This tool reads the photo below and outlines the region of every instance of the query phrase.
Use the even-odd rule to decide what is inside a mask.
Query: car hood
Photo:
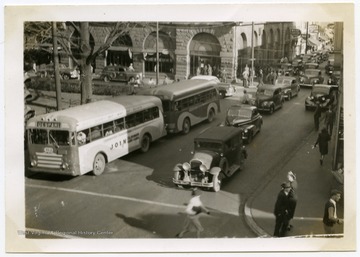
[[[204,165],[205,165],[208,170],[211,168],[211,163],[212,165],[213,160],[217,155],[218,157],[218,153],[206,150],[200,150],[196,152],[195,152],[191,160],[190,159],[190,163],[193,161],[199,161]]]
[[[272,99],[272,96],[261,95],[257,95],[256,100],[257,101],[262,101],[260,102],[270,100]]]
[[[227,117],[226,118],[227,123],[233,126],[235,125],[238,126],[246,125],[250,123],[251,121],[251,119],[247,118],[241,118],[229,116]]]
[[[318,76],[316,75],[301,75],[302,78],[310,79],[313,78],[318,78]]]

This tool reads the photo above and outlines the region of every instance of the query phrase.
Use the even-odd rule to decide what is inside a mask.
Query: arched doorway
[[[242,76],[242,72],[247,64],[248,64],[250,58],[248,44],[247,38],[245,33],[241,33],[241,38],[240,43],[241,41],[240,49],[238,55],[238,62],[237,77],[241,77]]]
[[[167,34],[163,32],[159,32],[158,48],[159,52],[159,72],[170,73],[174,73],[174,51],[175,47],[173,41]],[[144,49],[143,54],[144,52],[145,68],[145,72],[156,72],[156,32],[153,32],[149,34],[144,43]]]
[[[208,75],[218,75],[217,71],[220,71],[221,62],[220,55],[221,47],[218,39],[214,36],[208,33],[200,33],[195,35],[191,41],[189,46],[190,60],[190,76],[194,76],[198,74],[205,74],[206,72],[206,68],[209,64],[212,68],[212,74],[206,74]]]
[[[269,49],[268,54],[268,61],[269,59],[270,63],[274,63],[275,62],[274,57],[274,51],[275,53],[274,44],[274,34],[273,29],[270,29],[269,41],[268,48]]]
[[[127,67],[134,61],[132,60],[131,47],[133,46],[132,41],[129,35],[123,35],[118,37],[107,51],[106,58],[106,66],[110,65],[123,66]]]

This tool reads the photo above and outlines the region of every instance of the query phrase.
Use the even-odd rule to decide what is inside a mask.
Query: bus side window
[[[85,131],[80,131],[79,133],[78,131],[76,138],[78,142],[79,145],[82,145],[88,142],[89,142],[89,138],[86,133]]]
[[[98,139],[102,137],[102,130],[100,126],[102,125],[99,126],[96,126],[92,128],[91,129],[91,141]]]
[[[122,118],[121,118],[115,121],[115,132],[118,132],[124,129],[125,127],[124,123],[124,119]]]
[[[105,136],[108,136],[113,134],[114,132],[114,125],[113,121],[106,123],[103,125]]]

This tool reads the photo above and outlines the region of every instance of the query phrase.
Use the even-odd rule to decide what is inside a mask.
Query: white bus
[[[166,135],[161,101],[157,97],[145,96],[119,96],[51,113],[40,115],[32,118],[28,121],[26,129],[27,134],[29,158],[29,167],[30,171],[62,174],[76,176],[92,171],[95,176],[103,173],[106,164],[135,150],[139,149],[143,152],[149,151],[150,143]]]
[[[196,79],[192,80],[185,80],[168,85],[142,90],[137,94],[156,96],[160,98],[163,104],[164,114],[167,131],[169,133],[176,133],[181,132],[185,134],[189,133],[192,126],[206,120],[211,123],[214,119],[216,114],[220,113],[220,107],[219,94],[216,86],[216,82],[202,79]]]

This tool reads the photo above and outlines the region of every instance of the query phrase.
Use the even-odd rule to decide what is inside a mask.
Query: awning
[[[311,36],[308,40],[309,45],[318,46],[320,46],[321,42],[314,38],[311,38]]]

